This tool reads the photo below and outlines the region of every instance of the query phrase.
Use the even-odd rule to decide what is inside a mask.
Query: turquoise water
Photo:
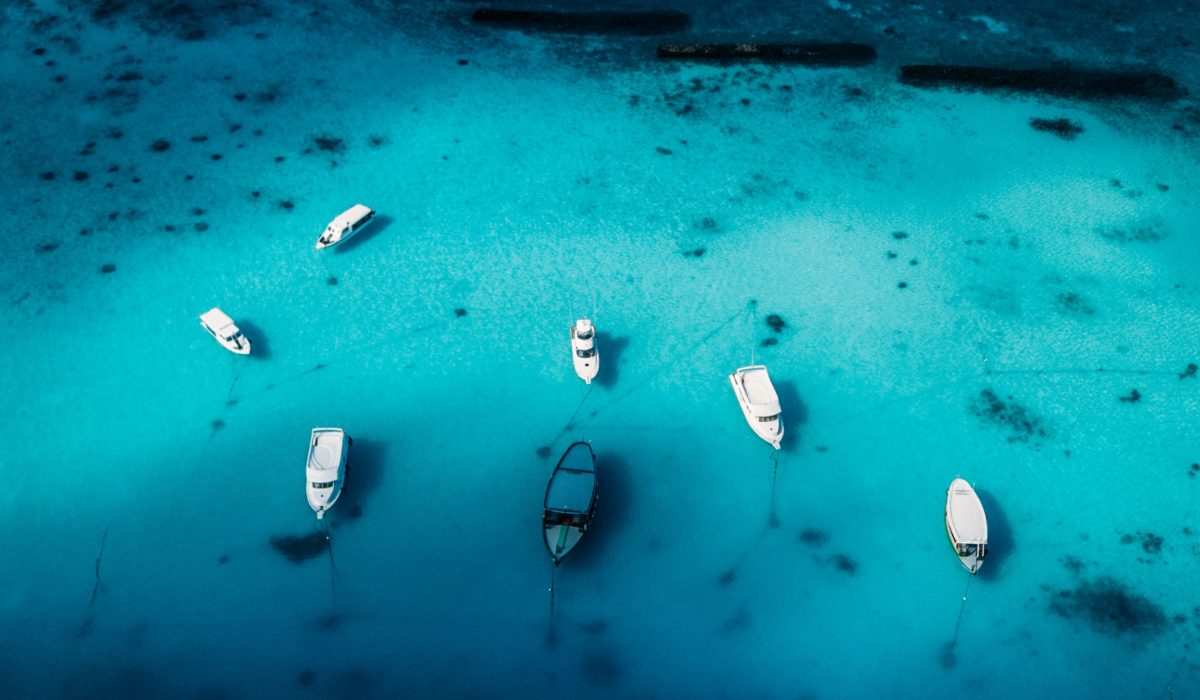
[[[814,32],[879,43],[879,63],[859,69],[656,64],[653,38],[560,37],[472,27],[469,3],[217,6],[181,16],[118,3],[73,7],[47,2],[3,8],[3,199],[16,227],[0,277],[7,338],[0,526],[7,535],[0,600],[0,695],[7,697],[813,697],[1187,697],[1200,693],[1197,500],[1200,333],[1196,113],[1191,101],[1117,104],[909,89],[894,81],[897,64],[982,54],[993,60],[1048,38],[1011,9],[1004,33],[938,11],[829,4]],[[560,453],[575,439],[590,440],[599,461],[600,503],[593,528],[554,574],[538,530],[546,482]],[[356,439],[345,494],[330,516],[332,549],[295,564],[271,546],[271,538],[315,533],[301,475],[310,428],[338,424]],[[988,509],[993,552],[971,587],[945,541],[944,489],[959,474],[976,484]],[[787,436],[779,458],[746,427],[725,376],[753,359],[768,364],[782,400]],[[692,38],[730,41],[743,21],[776,38],[808,38],[787,13],[746,4],[693,9]],[[602,372],[591,390],[570,369],[568,322],[595,312]],[[198,327],[197,316],[215,304],[236,318],[256,346],[250,359],[227,354]],[[318,254],[311,246],[331,217],[360,200],[381,218],[352,241]],[[1131,10],[1103,62],[1137,54],[1126,29],[1148,44],[1175,31]],[[1054,50],[1076,61],[1104,41],[1065,24]],[[1138,59],[1185,80],[1196,51],[1179,48]],[[1068,118],[1084,128],[1073,141],[1029,128],[1031,118]],[[920,36],[955,39],[923,52]]]

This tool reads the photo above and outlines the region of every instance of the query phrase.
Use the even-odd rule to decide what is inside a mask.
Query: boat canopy
[[[231,318],[217,307],[215,307],[201,315],[200,319],[211,329],[215,332],[231,335],[237,332],[236,326]],[[235,327],[226,334],[226,329],[231,326]]]
[[[950,486],[950,496],[948,500],[949,519],[957,544],[987,544],[987,525],[985,513],[976,493],[965,480],[957,479]]]
[[[314,429],[309,456],[308,469],[310,473],[310,480],[319,481],[328,480],[324,476],[312,477],[311,473],[315,471],[325,472],[336,471],[340,465],[345,437],[344,432],[339,429]]]
[[[547,491],[545,502],[545,510],[561,513],[586,513],[590,511],[594,498],[596,483],[594,455],[589,445],[584,442],[577,442],[572,445],[564,455],[556,468]]]
[[[747,399],[749,412],[755,416],[774,416],[779,414],[781,410],[778,397],[770,380],[765,366],[754,366],[737,370]]]

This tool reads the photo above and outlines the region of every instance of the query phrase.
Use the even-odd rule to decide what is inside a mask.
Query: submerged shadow
[[[1014,549],[1011,522],[997,500],[987,490],[975,489],[984,509],[988,523],[988,549],[985,565],[980,568],[977,574],[982,579],[990,581],[1000,579],[1003,573],[1003,563]]]
[[[630,338],[626,336],[611,336],[605,332],[596,331],[596,342],[601,354],[601,366],[600,371],[596,379],[596,383],[607,388],[614,385],[618,382],[621,355],[630,342]]]
[[[269,360],[271,357],[271,351],[269,343],[266,336],[257,325],[252,322],[238,319],[237,324],[245,337],[251,344],[251,358],[261,360]]]
[[[336,255],[341,255],[355,249],[369,240],[381,233],[394,222],[394,218],[386,215],[377,215],[368,225],[340,244],[332,247]]]
[[[347,467],[345,489],[339,509],[331,510],[331,515],[336,514],[340,520],[360,518],[364,514],[366,502],[384,479],[384,468],[387,452],[387,446],[385,442],[361,438],[356,438],[353,443]]]
[[[779,398],[785,429],[785,435],[781,446],[783,452],[792,453],[797,451],[801,443],[801,430],[806,424],[808,420],[808,407],[801,397],[796,384],[791,381],[784,380],[775,382],[776,391]]]
[[[594,563],[603,560],[608,542],[615,541],[626,518],[630,495],[630,468],[623,457],[614,453],[599,452],[596,461],[598,488],[598,499],[595,519],[585,536],[569,557],[564,560],[564,566],[590,567]]]

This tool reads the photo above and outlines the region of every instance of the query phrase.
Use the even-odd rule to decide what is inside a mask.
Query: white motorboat
[[[599,367],[599,358],[595,340],[595,328],[589,319],[578,319],[571,328],[571,343],[574,367],[578,376],[588,384],[596,377]]]
[[[365,205],[356,204],[331,221],[319,238],[316,244],[316,249],[322,249],[339,243],[365,227],[374,217],[376,212]]]
[[[767,368],[761,364],[738,368],[729,378],[747,422],[759,437],[779,449],[784,435],[784,428],[781,418],[781,409],[779,399],[768,375]]]
[[[945,516],[947,532],[957,555],[963,565],[972,575],[980,569],[987,552],[988,530],[985,512],[978,496],[970,484],[962,478],[955,478],[948,489]]]
[[[545,498],[542,525],[545,546],[556,565],[579,541],[591,522],[597,503],[597,482],[594,453],[587,442],[576,442],[569,446],[559,461],[548,484]]]
[[[306,468],[307,485],[306,490],[309,504],[315,512],[318,520],[322,519],[327,511],[334,505],[342,491],[348,464],[348,451],[352,440],[341,428],[323,428],[319,427],[312,430]]]
[[[248,355],[251,351],[251,345],[230,317],[218,308],[214,307],[199,317],[201,326],[217,340],[225,348],[237,354]]]

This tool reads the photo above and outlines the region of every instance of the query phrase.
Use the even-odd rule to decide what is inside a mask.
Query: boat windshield
[[[757,417],[758,422],[763,422],[765,423],[778,421],[779,417],[779,413],[771,416],[761,416]]]
[[[587,340],[592,338],[594,334],[592,330],[590,329],[581,332],[577,331],[576,337],[581,340]]]
[[[596,355],[596,351],[593,347],[589,349],[585,349],[577,350],[577,356],[581,358],[588,358],[592,357]]]
[[[323,489],[332,488],[336,482],[311,482],[312,488]]]
[[[967,556],[975,554],[978,546],[974,544],[959,544],[956,549],[960,556]],[[983,558],[983,553],[982,548],[979,548],[979,558]]]

